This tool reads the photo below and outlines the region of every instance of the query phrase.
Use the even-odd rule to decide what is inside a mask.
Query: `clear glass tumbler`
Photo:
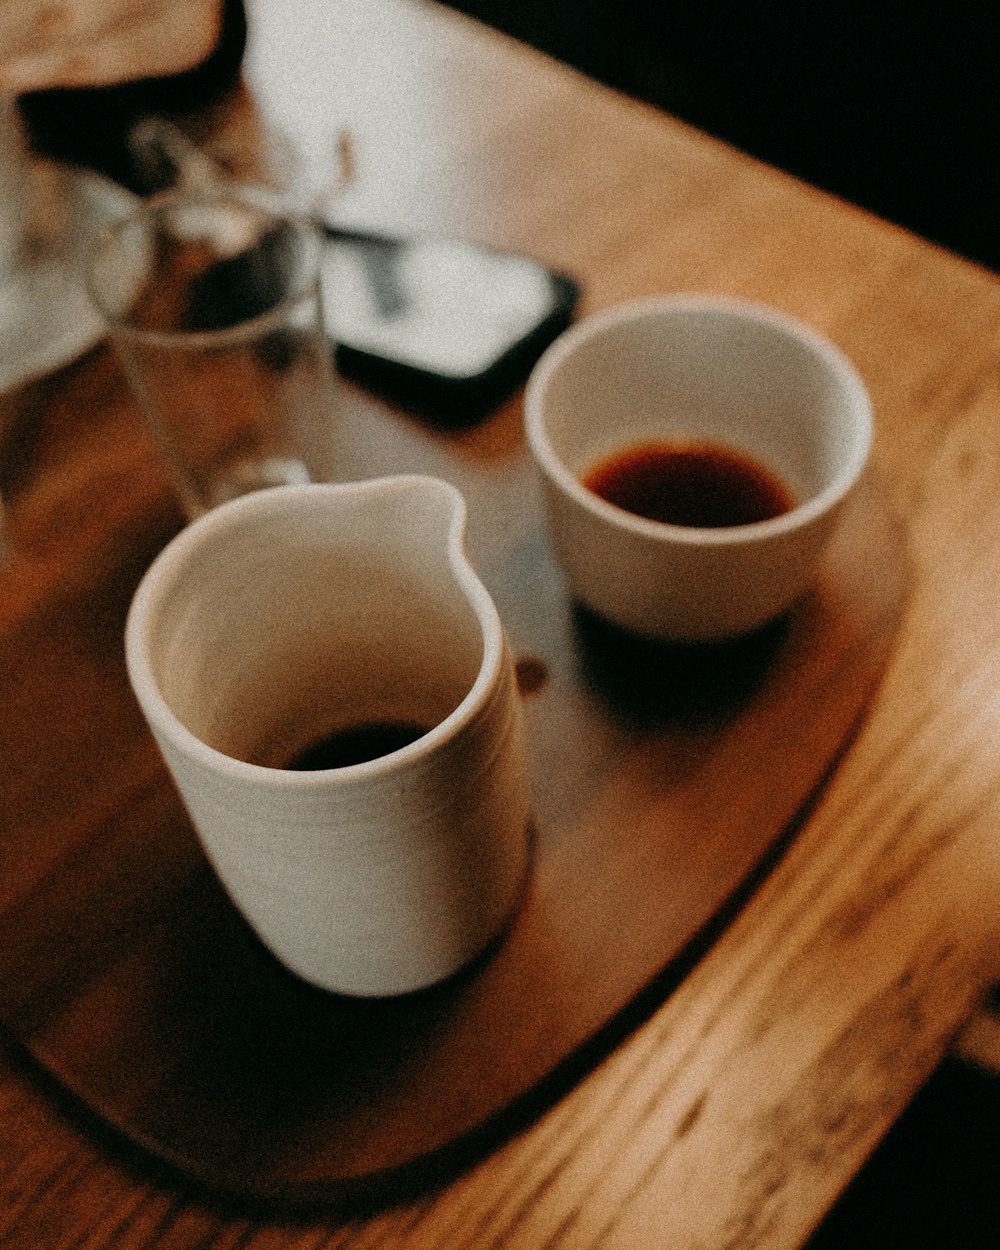
[[[337,396],[331,346],[324,331],[321,285],[322,236],[311,223],[288,212],[264,190],[219,184],[155,196],[104,233],[91,255],[86,277],[90,294],[107,323],[113,343],[174,481],[186,513],[191,520],[219,503],[259,488],[327,480],[332,476]]]

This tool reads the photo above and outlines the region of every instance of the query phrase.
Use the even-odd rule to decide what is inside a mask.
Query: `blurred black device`
[[[340,374],[386,399],[441,424],[467,424],[482,418],[509,397],[524,381],[544,349],[570,324],[580,293],[577,281],[521,254],[499,251],[457,240],[428,237],[398,238],[347,229],[323,222],[328,241],[324,266],[325,319]]]

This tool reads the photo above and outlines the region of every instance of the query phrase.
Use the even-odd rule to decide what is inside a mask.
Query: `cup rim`
[[[595,312],[562,333],[539,358],[527,382],[524,403],[524,422],[527,441],[538,466],[560,491],[598,519],[637,536],[693,547],[740,546],[796,530],[829,511],[849,493],[867,464],[875,431],[870,395],[856,367],[841,349],[813,327],[770,305],[737,297],[694,292],[652,296],[628,301]],[[843,466],[823,489],[777,517],[745,524],[710,528],[680,525],[645,518],[611,503],[586,487],[559,457],[550,441],[545,421],[545,392],[554,374],[572,353],[611,327],[623,323],[695,312],[706,312],[773,327],[808,347],[838,378],[851,401],[850,406],[855,419],[853,444]]]
[[[404,762],[423,756],[456,736],[475,716],[495,685],[507,648],[498,608],[468,559],[464,548],[467,508],[462,492],[445,480],[426,474],[397,474],[351,482],[284,485],[255,491],[218,505],[179,532],[154,558],[132,598],[125,625],[126,666],[133,690],[152,727],[204,767],[236,779],[307,789],[334,775],[345,782],[370,780]],[[253,763],[230,756],[205,742],[185,726],[162,695],[150,661],[151,613],[162,603],[206,533],[232,531],[247,513],[265,513],[280,502],[282,514],[299,499],[320,495],[348,497],[417,489],[437,491],[448,497],[452,510],[447,529],[447,555],[449,564],[480,625],[484,646],[477,675],[461,701],[449,714],[417,739],[390,753],[334,769],[294,770]]]
[[[322,271],[323,237],[319,226],[305,214],[289,205],[276,193],[266,188],[249,184],[214,182],[208,185],[172,187],[137,202],[135,207],[112,222],[98,233],[84,253],[81,266],[83,284],[89,299],[109,330],[120,338],[163,348],[186,349],[230,345],[259,337],[271,323],[278,325],[284,322],[288,307],[308,296],[322,300]],[[115,245],[126,230],[143,221],[149,221],[181,205],[222,204],[226,202],[245,203],[293,226],[300,237],[309,241],[311,253],[304,280],[267,311],[229,326],[206,330],[167,330],[138,326],[106,305],[95,278],[99,260],[106,249]]]

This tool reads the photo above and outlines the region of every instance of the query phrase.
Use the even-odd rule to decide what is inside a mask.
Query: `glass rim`
[[[88,248],[83,263],[83,280],[88,296],[110,332],[122,339],[165,348],[219,347],[257,338],[273,324],[275,328],[284,322],[288,310],[297,303],[315,296],[317,300],[317,325],[322,329],[322,264],[323,236],[320,226],[304,213],[289,206],[275,192],[254,185],[219,183],[204,187],[167,189],[139,202],[136,208],[104,228]],[[134,324],[129,317],[110,308],[103,297],[96,277],[102,256],[119,244],[126,231],[144,223],[151,223],[171,210],[188,205],[222,206],[227,203],[244,204],[267,213],[272,221],[290,225],[309,246],[310,260],[302,267],[301,284],[294,286],[271,307],[255,316],[219,328],[194,330],[149,328]]]

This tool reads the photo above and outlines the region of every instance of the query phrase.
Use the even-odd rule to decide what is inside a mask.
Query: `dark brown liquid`
[[[549,678],[548,666],[540,657],[529,654],[525,654],[518,657],[515,662],[515,672],[518,689],[520,694],[526,697],[537,693],[542,690],[547,683]]]
[[[744,454],[720,444],[649,442],[628,447],[595,465],[583,478],[584,485],[607,501],[644,518],[686,527],[713,528],[744,525],[769,519],[790,511],[796,502],[790,490],[765,467]]]
[[[351,726],[320,738],[297,753],[283,767],[288,770],[305,771],[336,769],[372,760],[391,753],[416,740],[427,732],[425,727],[411,722],[367,722]]]

